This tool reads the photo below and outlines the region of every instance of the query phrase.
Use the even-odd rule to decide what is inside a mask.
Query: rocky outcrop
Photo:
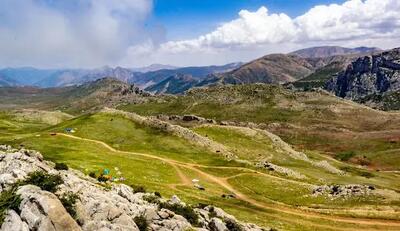
[[[400,91],[400,48],[396,48],[376,55],[361,57],[349,65],[347,69],[327,82],[326,89],[332,92],[337,96],[374,106],[380,108],[385,103],[378,101],[383,99],[385,95]]]
[[[375,187],[373,186],[354,184],[350,184],[348,185],[327,185],[317,186],[313,188],[312,195],[315,196],[321,196],[321,195],[330,197],[335,198],[343,198],[366,196],[371,194],[375,189]]]
[[[184,217],[168,209],[161,208],[161,203],[174,204],[181,206],[188,206],[175,196],[170,200],[158,198],[156,202],[149,203],[146,197],[156,197],[152,194],[134,193],[131,187],[121,184],[112,184],[110,189],[106,189],[94,179],[74,170],[58,170],[53,169],[54,164],[43,160],[42,155],[38,152],[22,149],[13,149],[8,146],[0,146],[0,192],[7,190],[19,180],[25,179],[29,173],[39,171],[60,176],[63,182],[54,193],[43,190],[37,186],[28,184],[18,187],[16,193],[21,199],[18,209],[6,211],[5,218],[0,229],[2,231],[17,230],[15,231],[48,230],[60,231],[69,230],[122,230],[140,230],[134,220],[140,216],[144,217],[150,230],[156,231],[167,230],[179,231],[188,230],[223,230],[233,224],[239,226],[245,231],[258,231],[265,230],[253,224],[240,223],[235,217],[225,213],[222,209],[210,206],[199,208],[193,210],[198,217],[198,222],[196,228]],[[75,207],[76,214],[72,217],[67,211],[59,198],[69,192],[77,196]]]
[[[182,115],[184,116],[176,115],[158,115],[154,118],[160,119],[158,120],[177,122],[183,122],[187,123],[192,122],[198,124],[216,124],[216,121],[212,119],[207,119],[199,116],[193,115]]]
[[[266,160],[264,160],[257,163],[256,166],[257,167],[261,168],[266,169],[269,171],[274,171],[281,174],[286,175],[286,176],[298,179],[304,179],[308,178],[304,175],[300,173],[295,171],[288,168],[282,167],[271,163]]]

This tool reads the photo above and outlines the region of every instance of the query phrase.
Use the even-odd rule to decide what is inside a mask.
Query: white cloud
[[[145,21],[152,9],[152,0],[72,0],[64,1],[42,0],[0,0],[0,65],[5,66],[31,65],[36,66],[67,66],[84,67],[118,63],[128,47],[150,38],[144,28]]]
[[[184,56],[188,54],[211,53],[220,50],[219,54],[223,55],[228,50],[231,54],[235,49],[237,60],[245,49],[262,48],[264,53],[271,51],[271,46],[279,46],[283,52],[289,48],[317,45],[356,45],[391,46],[398,45],[396,40],[400,35],[400,0],[349,0],[340,5],[336,4],[315,6],[304,14],[296,18],[291,18],[284,14],[270,14],[265,6],[254,12],[244,10],[240,11],[238,18],[232,21],[223,24],[215,30],[192,40],[172,41],[162,44],[157,53],[175,55],[180,54]],[[226,61],[232,61],[230,56]]]
[[[239,18],[224,24],[211,33],[201,36],[197,39],[174,42],[169,42],[162,45],[161,49],[177,52],[183,51],[187,49],[200,49],[206,47],[214,47],[237,46],[251,45],[263,43],[277,43],[292,40],[298,32],[293,20],[285,14],[268,14],[268,10],[266,7],[262,7],[255,12],[250,12],[246,10],[239,11]]]

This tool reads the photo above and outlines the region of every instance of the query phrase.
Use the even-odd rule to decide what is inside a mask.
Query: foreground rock
[[[150,230],[173,230],[177,231],[184,230],[230,230],[229,227],[238,227],[245,231],[258,231],[265,230],[253,224],[241,223],[232,216],[225,213],[222,209],[211,206],[192,209],[198,218],[195,227],[184,217],[162,207],[161,204],[166,204],[172,208],[176,206],[188,206],[175,196],[170,200],[159,198],[152,194],[134,193],[131,187],[121,184],[113,184],[109,191],[99,185],[97,181],[77,171],[71,170],[58,171],[53,169],[53,163],[44,161],[40,153],[23,149],[19,150],[13,149],[7,146],[0,146],[0,191],[3,192],[11,187],[14,183],[27,177],[29,173],[37,171],[60,175],[64,182],[58,186],[56,193],[45,191],[34,185],[28,185],[20,186],[16,192],[21,198],[18,211],[8,210],[4,221],[0,229],[2,231],[14,230],[18,231],[39,230],[103,230],[140,230],[134,218],[144,217]],[[64,207],[59,198],[67,193],[72,193],[78,196],[75,206],[76,214],[73,218]]]

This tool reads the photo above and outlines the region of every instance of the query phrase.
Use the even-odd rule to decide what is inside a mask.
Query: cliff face
[[[134,193],[132,188],[123,184],[112,184],[105,187],[98,181],[75,170],[56,170],[53,163],[45,161],[40,153],[23,149],[19,150],[13,149],[8,146],[0,145],[0,213],[0,231],[17,230],[21,231],[40,230],[62,231],[69,230],[111,230],[144,230],[144,223],[148,230],[172,230],[176,231],[185,230],[209,230],[222,231],[231,226],[240,227],[244,231],[258,231],[265,230],[253,224],[241,223],[234,217],[226,213],[220,208],[209,206],[194,207],[187,205],[174,195],[169,201],[151,193]],[[50,176],[57,180],[58,184],[54,190],[48,190],[55,181],[46,179]],[[34,176],[47,176],[39,180],[32,180],[32,173],[39,173]],[[185,214],[177,214],[185,210]]]
[[[337,96],[345,98],[382,108],[386,104],[383,100],[385,96],[390,95],[400,90],[400,48],[395,49],[371,56],[360,57],[349,65],[346,70],[340,73],[327,82],[326,88]]]

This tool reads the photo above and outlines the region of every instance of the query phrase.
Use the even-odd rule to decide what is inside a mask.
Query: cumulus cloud
[[[152,0],[71,0],[65,1],[43,0],[0,0],[0,63],[4,66],[32,65],[37,66],[64,66],[84,67],[118,63],[126,53],[127,48],[143,41],[150,39],[152,35],[147,32],[144,28],[145,21],[152,9]]]
[[[355,40],[363,41],[367,40],[373,43],[374,39],[377,44],[381,44],[382,40],[391,40],[400,35],[400,1],[396,0],[349,0],[340,5],[336,4],[315,6],[304,14],[296,18],[291,18],[284,14],[269,14],[267,7],[262,7],[258,10],[254,12],[243,10],[239,13],[239,18],[223,24],[214,31],[195,39],[179,41],[171,41],[161,45],[161,50],[178,53],[181,52],[198,51],[222,48],[261,46],[273,44],[283,44],[334,43],[338,41],[351,43]]]

